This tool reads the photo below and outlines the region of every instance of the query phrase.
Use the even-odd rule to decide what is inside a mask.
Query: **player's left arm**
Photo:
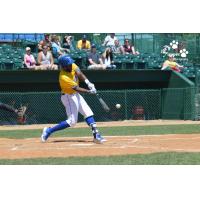
[[[75,72],[78,77],[80,80],[85,82],[85,81],[87,78],[82,72],[79,67],[77,67]]]
[[[78,66],[75,72],[76,72],[76,74],[80,80],[85,82],[90,90],[92,90],[96,92],[96,89],[93,83],[91,83],[88,79],[82,72]]]

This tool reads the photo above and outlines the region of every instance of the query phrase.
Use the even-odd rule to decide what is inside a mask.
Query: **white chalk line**
[[[94,144],[70,144],[70,146],[92,146],[96,144]]]
[[[103,144],[94,144],[96,143],[88,144],[70,144],[69,146],[61,147],[45,147],[45,146],[41,148],[26,148],[26,146],[23,146],[23,148],[19,148],[19,146],[17,146],[10,149],[13,151],[20,150],[39,150],[37,151],[44,150],[63,150],[70,149],[68,150],[74,149],[73,147],[87,148],[88,147],[92,146],[96,149],[121,149],[130,148],[149,149],[159,150],[178,151],[192,151],[199,152],[200,150],[194,149],[185,149],[175,148],[175,149],[171,147],[170,148],[162,147],[144,146],[139,144],[137,145],[129,145],[135,143],[136,143],[143,137],[149,137],[156,136],[154,137],[162,136],[166,136],[166,133],[165,135],[151,135],[123,136],[106,136],[106,138],[122,138],[121,142],[122,141],[127,141],[127,144],[119,145],[121,144],[115,142],[113,145],[112,141],[110,144],[109,141],[109,140]],[[161,138],[158,140],[192,140],[200,138],[200,136],[196,136],[198,137],[186,138],[179,138],[181,137],[175,138]],[[167,134],[167,135],[172,136],[176,135],[178,136],[180,134]],[[83,138],[91,138],[89,137],[80,137]],[[65,137],[64,139],[68,140],[66,139],[69,139]],[[132,141],[131,138],[134,138]],[[114,145],[116,145],[115,146],[111,146]],[[128,138],[128,142],[127,140]]]
[[[17,145],[16,147],[11,148],[12,151],[14,151],[18,149]]]

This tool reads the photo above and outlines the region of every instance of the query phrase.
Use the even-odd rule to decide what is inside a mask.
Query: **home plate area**
[[[168,134],[166,135],[153,135],[131,136],[105,136],[107,142],[100,144],[96,144],[92,142],[92,137],[52,137],[45,143],[41,143],[39,138],[18,139],[14,139],[0,138],[0,159],[16,159],[29,158],[52,157],[64,157],[87,156],[105,156],[116,155],[139,154],[143,154],[159,152],[200,152],[200,134]]]

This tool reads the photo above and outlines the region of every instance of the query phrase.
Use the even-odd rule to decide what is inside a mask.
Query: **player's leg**
[[[90,125],[94,138],[94,142],[97,143],[104,143],[102,142],[106,141],[101,135],[98,130],[97,127],[94,117],[94,115],[91,109],[87,103],[81,95],[79,93],[78,101],[79,99],[79,112],[84,116],[85,120],[88,125],[89,127]]]
[[[61,96],[61,100],[66,110],[66,115],[67,113],[68,119],[64,121],[63,121],[56,125],[52,127],[47,128],[46,126],[43,130],[43,133],[41,137],[42,142],[45,142],[52,133],[69,127],[73,126],[77,123],[78,115],[78,101],[75,95],[68,95],[66,94]]]

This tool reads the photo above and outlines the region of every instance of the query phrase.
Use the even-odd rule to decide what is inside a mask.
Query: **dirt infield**
[[[167,152],[171,151],[176,152],[200,152],[200,134],[174,134],[172,135],[164,135],[130,136],[107,136],[106,139],[109,140],[105,143],[100,145],[98,144],[94,144],[91,137],[71,138],[50,138],[47,143],[41,143],[38,138],[20,139],[12,139],[0,138],[0,159],[15,159],[28,158],[51,157],[59,157],[82,156],[102,156],[117,155],[138,154],[142,154],[158,152]]]
[[[142,154],[158,152],[200,152],[200,134],[169,134],[165,135],[154,135],[132,136],[106,136],[107,142],[100,145],[92,143],[92,137],[70,137],[60,138],[56,137],[49,138],[48,143],[41,143],[39,138],[16,139],[0,138],[0,159],[17,159],[28,158],[51,157],[59,157],[82,156],[102,156],[117,155],[138,154]],[[151,121],[143,122],[145,121],[138,122],[129,121],[125,122],[98,123],[100,127],[116,126],[133,126],[156,125],[179,124],[200,124],[199,122],[188,121]],[[40,129],[44,127],[44,125],[34,125],[32,126],[11,126],[4,126],[0,127],[1,130],[32,129]],[[86,127],[85,124],[79,123],[77,127]]]

